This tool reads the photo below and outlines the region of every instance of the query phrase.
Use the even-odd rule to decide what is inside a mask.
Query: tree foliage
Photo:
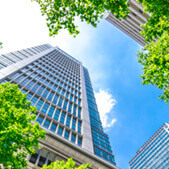
[[[143,29],[141,33],[146,39],[144,40],[147,42],[151,42],[156,39],[157,39],[163,35],[163,33],[165,33],[169,34],[169,1],[167,0],[136,0],[141,3],[143,3],[142,4],[144,11],[144,12],[148,12],[150,13],[150,17],[144,25],[142,25]]]
[[[144,79],[143,80],[142,83],[147,85],[148,84],[152,84],[157,86],[158,88],[163,90],[163,94],[158,98],[163,99],[164,99],[167,104],[169,97],[169,42],[169,36],[166,32],[165,34],[164,33],[158,40],[158,41],[153,42],[150,44],[145,46],[145,48],[140,52],[138,52],[138,57],[139,57],[138,61],[143,65],[143,72],[144,74],[140,76]]]
[[[33,0],[31,1],[35,1],[40,4],[41,13],[46,16],[47,25],[49,28],[49,35],[52,36],[58,34],[59,30],[63,29],[67,29],[68,30],[70,34],[74,35],[74,36],[79,33],[78,28],[77,30],[77,25],[75,25],[75,18],[78,17],[81,21],[85,21],[89,24],[93,25],[95,27],[97,26],[98,20],[99,18],[103,18],[104,13],[108,10],[109,10],[114,14],[115,14],[117,18],[122,17],[127,17],[128,10],[127,9],[128,5],[127,4],[127,0],[75,0]]]
[[[36,115],[30,113],[36,112],[36,108],[30,105],[30,103],[26,98],[26,94],[24,94],[19,90],[17,85],[15,84],[11,84],[7,82],[8,83],[2,84],[0,84],[0,164],[2,164],[5,169],[21,169],[26,166],[27,163],[26,158],[28,153],[30,154],[34,153],[33,145],[34,146],[38,147],[38,139],[40,138],[44,139],[45,135],[44,137],[45,131],[41,130],[39,124],[37,123],[32,124],[31,122],[36,120],[35,119]]]
[[[143,79],[142,83],[145,84],[152,84],[157,86],[158,88],[163,90],[163,94],[158,98],[163,99],[164,99],[167,104],[169,97],[169,43],[168,45],[169,39],[169,1],[167,0],[161,0],[163,1],[155,0],[136,0],[143,4],[144,12],[148,12],[150,13],[150,17],[147,21],[143,26],[143,29],[141,33],[145,38],[145,41],[149,43],[143,48],[141,52],[138,52],[138,60],[143,66],[143,75],[141,75],[142,79]]]
[[[42,169],[59,169],[57,168],[62,169],[86,169],[91,166],[89,165],[91,164],[86,163],[88,164],[82,164],[81,166],[77,167],[75,167],[75,162],[71,159],[73,158],[69,158],[67,162],[66,163],[63,161],[59,161],[53,162],[49,165],[48,166],[44,165],[43,165]]]

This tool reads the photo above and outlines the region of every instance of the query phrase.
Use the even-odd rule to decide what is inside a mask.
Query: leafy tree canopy
[[[36,112],[36,108],[30,105],[30,103],[26,98],[26,94],[24,94],[19,90],[17,85],[15,84],[11,84],[7,82],[8,83],[2,84],[0,84],[0,164],[2,164],[5,169],[21,169],[26,166],[27,163],[26,158],[28,153],[30,154],[34,153],[34,149],[31,147],[35,146],[38,147],[38,139],[40,138],[44,139],[45,135],[44,137],[45,131],[41,130],[39,124],[37,123],[32,124],[31,122],[36,120],[35,119],[36,115],[30,113]]]
[[[166,33],[166,31],[169,35],[169,1],[167,0],[136,0],[141,3],[143,3],[142,4],[144,11],[144,12],[148,12],[150,13],[150,17],[147,21],[143,26],[143,29],[141,33],[146,39],[146,42],[151,42],[155,39],[157,39],[163,35],[163,33]]]
[[[165,33],[157,41],[145,46],[145,48],[143,48],[141,52],[138,52],[138,57],[139,57],[138,61],[143,65],[143,75],[141,75],[142,79],[143,79],[142,83],[147,85],[148,84],[152,84],[157,86],[158,88],[163,90],[163,94],[158,98],[163,99],[164,99],[167,104],[169,97],[169,42],[169,34]]]
[[[33,0],[31,1],[35,1],[40,4],[41,13],[46,16],[47,25],[49,28],[49,35],[52,36],[58,34],[59,30],[63,29],[67,29],[68,30],[70,34],[74,35],[74,36],[80,32],[77,29],[77,25],[75,25],[75,18],[78,17],[81,21],[85,21],[89,24],[93,25],[95,27],[97,26],[98,20],[99,18],[103,18],[103,14],[108,10],[109,10],[114,14],[115,14],[117,18],[122,17],[127,17],[127,13],[128,13],[127,9],[128,5],[127,4],[127,0]]]
[[[71,159],[73,158],[69,158],[67,162],[66,163],[63,161],[59,161],[53,162],[49,165],[48,166],[44,165],[43,165],[42,169],[59,169],[57,168],[62,169],[86,169],[91,166],[89,165],[91,164],[86,163],[88,164],[82,164],[81,166],[77,167],[75,167],[75,162]]]
[[[142,4],[145,12],[149,12],[150,13],[150,17],[147,21],[143,26],[143,29],[141,33],[145,38],[145,41],[149,43],[143,48],[141,52],[138,52],[138,60],[143,66],[143,75],[141,75],[142,79],[143,79],[142,83],[147,85],[148,84],[152,84],[157,86],[158,88],[163,90],[163,94],[158,98],[163,99],[164,99],[167,104],[169,97],[169,42],[169,1],[167,0],[161,0],[163,1],[155,0],[136,0]]]

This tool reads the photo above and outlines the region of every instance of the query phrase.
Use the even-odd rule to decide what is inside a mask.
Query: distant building
[[[140,32],[142,29],[140,25],[145,23],[149,17],[149,14],[147,13],[143,13],[143,7],[135,0],[128,0],[128,4],[130,5],[128,8],[128,10],[131,12],[127,15],[129,16],[125,19],[124,18],[116,19],[115,18],[115,17],[110,11],[106,17],[106,20],[118,28],[133,39],[140,44],[140,45],[145,46],[144,37],[140,35]]]
[[[146,143],[136,152],[136,156],[129,162],[130,168],[131,169],[169,169],[169,123],[164,123]]]
[[[104,133],[94,95],[88,71],[82,64],[82,63],[69,55],[57,47],[53,47],[50,45],[46,44],[6,54],[0,55],[0,83],[3,83],[7,81],[18,84],[21,91],[27,94],[27,99],[31,101],[33,105],[37,107],[37,121],[46,132],[46,140],[40,140],[40,149],[36,149],[36,153],[33,155],[28,157],[28,169],[33,169],[41,167],[44,164],[49,164],[54,161],[59,160],[66,160],[72,156],[78,166],[84,163],[90,163],[92,169],[119,169],[116,165],[114,157],[109,140],[108,135]]]

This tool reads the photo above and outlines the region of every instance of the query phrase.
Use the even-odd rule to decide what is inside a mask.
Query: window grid
[[[59,133],[59,135],[64,135],[69,130],[69,138],[73,140],[77,145],[82,146],[77,140],[77,138],[82,138],[81,132],[78,134],[77,119],[81,120],[81,106],[78,105],[78,100],[82,101],[81,100],[81,92],[80,71],[76,76],[76,72],[71,73],[71,70],[67,70],[60,65],[57,67],[61,70],[54,70],[54,68],[49,65],[55,65],[56,60],[51,64],[46,64],[46,58],[43,57],[28,65],[12,75],[14,77],[10,77],[11,82],[17,82],[22,91],[27,92],[27,98],[31,101],[34,106],[37,106],[37,122],[47,129],[55,133]],[[69,113],[68,109],[70,103],[71,109]],[[27,51],[21,51],[26,55]],[[69,96],[72,95],[70,102]],[[61,108],[58,111],[58,105]],[[18,81],[15,81],[18,77]],[[61,115],[64,114],[64,117]],[[73,130],[75,131],[72,133]],[[60,90],[60,92],[57,91]],[[74,138],[75,135],[75,140]]]

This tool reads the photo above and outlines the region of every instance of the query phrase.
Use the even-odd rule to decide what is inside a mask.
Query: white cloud
[[[100,89],[98,93],[95,93],[96,100],[97,104],[101,119],[102,123],[104,128],[107,128],[112,127],[117,120],[115,119],[108,119],[111,117],[110,114],[111,113],[112,113],[111,109],[112,110],[114,106],[117,102],[113,97],[112,94],[109,93],[108,90],[104,90]]]

